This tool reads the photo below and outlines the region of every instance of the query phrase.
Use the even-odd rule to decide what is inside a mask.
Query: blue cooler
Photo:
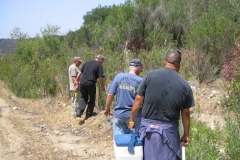
[[[134,134],[123,134],[115,135],[114,138],[114,147],[115,159],[118,160],[142,160],[143,158],[143,149],[142,142],[138,136],[137,137],[136,133],[132,133]],[[132,148],[131,146],[132,144]]]

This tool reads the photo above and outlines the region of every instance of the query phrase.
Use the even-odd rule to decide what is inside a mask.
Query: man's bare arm
[[[190,141],[189,137],[190,121],[190,113],[189,108],[186,108],[181,110],[182,120],[184,131],[183,137],[181,138],[181,142],[182,141],[184,146],[187,146],[188,145]]]
[[[128,127],[131,131],[134,126],[134,120],[136,116],[140,109],[144,99],[144,96],[139,95],[137,94],[135,98],[135,99],[134,103],[132,107],[131,114],[129,121],[129,125]]]
[[[79,80],[82,74],[81,70],[80,73],[79,71],[76,77],[76,81],[80,81]]]
[[[99,79],[99,80],[101,88],[102,91],[105,92],[104,80],[101,76]]]
[[[115,95],[113,94],[108,93],[106,101],[106,105],[104,113],[107,117],[110,113],[110,107],[114,98]]]
[[[82,73],[81,71],[79,72],[78,73],[76,77],[72,77],[73,83],[75,90],[76,92],[79,88],[79,84],[78,84],[80,77]]]

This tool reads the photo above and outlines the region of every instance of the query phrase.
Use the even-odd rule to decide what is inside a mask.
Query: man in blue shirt
[[[114,116],[113,129],[114,135],[127,133],[126,132],[128,128],[129,120],[129,119],[132,107],[136,94],[137,89],[142,79],[139,75],[142,71],[143,70],[143,66],[140,60],[138,59],[132,59],[130,63],[129,72],[127,73],[121,73],[117,74],[113,81],[108,89],[108,94],[106,102],[106,108],[104,112],[104,113],[107,117],[110,113],[110,107],[115,95],[117,95],[117,99],[116,104],[114,108]],[[135,120],[135,125],[136,129],[139,126],[141,117],[141,113],[139,112],[136,117]]]

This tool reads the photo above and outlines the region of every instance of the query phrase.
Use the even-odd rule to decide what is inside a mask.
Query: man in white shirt
[[[78,111],[79,109],[80,96],[79,87],[79,80],[80,72],[78,68],[81,65],[82,61],[80,58],[81,57],[74,57],[73,60],[73,64],[71,65],[70,66],[68,70],[69,78],[69,88],[71,97],[71,101],[73,110],[73,115],[76,116],[77,109]]]

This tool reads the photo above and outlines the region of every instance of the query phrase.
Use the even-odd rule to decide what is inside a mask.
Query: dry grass
[[[5,107],[3,115],[4,123],[0,123],[0,127],[2,128],[0,149],[4,147],[1,159],[24,159],[28,160],[51,159],[92,159],[109,160],[114,159],[113,156],[112,130],[106,130],[105,125],[105,117],[101,112],[95,117],[91,117],[84,123],[80,125],[81,119],[72,117],[72,109],[68,100],[57,98],[52,98],[37,100],[30,100],[17,98],[7,90],[3,88],[0,93],[2,98],[6,100],[10,107]],[[1,81],[0,85],[3,85]]]
[[[6,107],[1,110],[4,121],[0,121],[1,133],[2,137],[0,137],[1,142],[0,147],[1,151],[1,145],[3,149],[2,158],[0,155],[0,159],[22,159],[30,160],[47,159],[56,159],[58,160],[73,159],[109,160],[114,159],[112,129],[106,131],[105,122],[105,116],[100,112],[96,109],[99,114],[95,117],[91,117],[82,123],[82,119],[71,117],[72,109],[68,100],[60,98],[48,98],[36,100],[21,99],[17,98],[7,90],[3,88],[0,92],[1,98],[5,99],[10,107]],[[214,116],[208,115],[215,110],[212,106],[213,102],[215,102],[217,97],[213,97],[212,99],[202,98],[201,96],[202,88],[197,88],[197,99],[198,106],[192,110],[192,117],[198,118],[202,116],[199,115],[207,114],[204,118],[199,120],[217,120],[216,115],[220,112],[214,112]],[[209,93],[212,88],[209,87]],[[0,81],[0,86],[3,85]],[[211,122],[206,121],[207,124]]]

